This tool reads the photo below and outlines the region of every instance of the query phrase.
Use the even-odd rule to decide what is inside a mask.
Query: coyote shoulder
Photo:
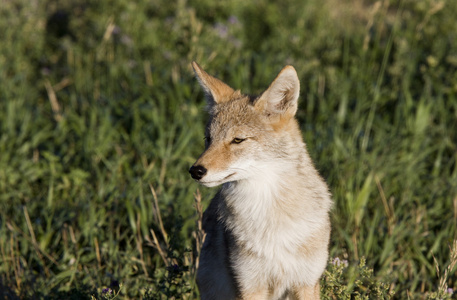
[[[203,227],[206,237],[202,248],[197,276],[197,281],[202,299],[319,299],[319,280],[327,264],[330,227],[328,212],[332,204],[328,187],[315,168],[308,154],[295,116],[300,85],[296,71],[292,66],[285,66],[264,93],[257,97],[247,96],[205,72],[196,62],[191,63],[199,81],[207,96],[209,120],[206,130],[206,149],[190,169],[191,176],[200,183],[209,187],[223,185],[203,215]]]

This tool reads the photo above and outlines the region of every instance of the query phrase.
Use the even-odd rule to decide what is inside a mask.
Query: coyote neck
[[[261,167],[257,167],[254,175],[247,179],[225,184],[221,190],[228,213],[224,218],[229,226],[237,223],[236,227],[240,228],[240,221],[245,221],[246,230],[250,230],[258,224],[262,227],[274,224],[278,225],[290,222],[303,224],[308,219],[313,221],[312,215],[328,212],[315,196],[321,194],[324,198],[328,192],[323,182],[312,165],[306,150],[303,147],[299,154],[292,160],[265,163]]]

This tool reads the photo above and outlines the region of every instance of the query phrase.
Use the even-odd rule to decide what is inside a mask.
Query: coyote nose
[[[198,165],[199,166],[193,166],[189,169],[189,173],[190,173],[192,178],[198,180],[199,180],[207,173],[207,169],[202,166]]]

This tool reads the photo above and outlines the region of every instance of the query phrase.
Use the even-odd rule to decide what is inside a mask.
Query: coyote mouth
[[[228,179],[237,173],[235,172],[228,175],[221,179],[212,181],[208,181],[198,180],[198,182],[204,185],[213,186],[219,185],[224,183],[227,182],[227,178]]]
[[[223,178],[221,181],[223,181],[236,174],[235,172],[233,173],[232,173]]]

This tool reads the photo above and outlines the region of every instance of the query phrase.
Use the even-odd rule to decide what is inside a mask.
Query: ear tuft
[[[267,89],[255,103],[255,107],[263,111],[268,115],[280,115],[293,117],[295,115],[297,108],[297,103],[299,95],[300,87],[299,79],[295,70],[291,65],[284,67]]]
[[[205,91],[207,98],[209,109],[216,104],[222,103],[227,101],[231,99],[231,98],[235,92],[232,88],[220,80],[212,76],[207,73],[193,60],[192,64],[195,74],[200,84]]]

